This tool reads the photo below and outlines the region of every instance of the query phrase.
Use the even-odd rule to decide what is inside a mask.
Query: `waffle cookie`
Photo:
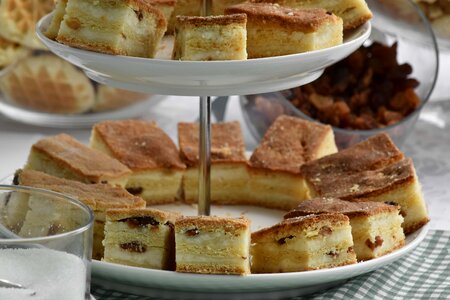
[[[343,26],[345,30],[355,28],[363,24],[372,18],[372,14],[364,0],[342,0],[338,1],[322,0],[252,0],[253,2],[276,3],[282,6],[294,8],[303,8],[307,9],[320,8],[332,13],[343,19]]]
[[[0,70],[5,67],[14,63],[17,59],[26,55],[28,51],[17,43],[7,40],[0,36]]]
[[[405,242],[405,237],[401,225],[403,221],[403,217],[399,214],[401,208],[394,203],[368,202],[353,202],[345,201],[333,198],[317,198],[305,201],[299,204],[299,206],[285,215],[285,219],[293,218],[312,214],[333,213],[341,213],[349,217],[351,226],[355,252],[358,260],[367,260],[381,256],[391,252],[403,246]]]
[[[72,137],[66,134],[60,134],[58,135],[44,138],[40,140],[32,146],[25,169],[29,169],[43,172],[58,177],[75,180],[86,183],[109,183],[112,185],[117,185],[124,187],[131,172],[127,167],[118,161],[97,150],[89,148]]]
[[[35,25],[42,17],[51,12],[54,6],[53,0],[2,0],[0,3],[0,35],[10,40],[34,49],[45,49],[45,48],[38,39],[35,33]]]
[[[196,17],[177,16],[175,27],[175,41],[172,55],[172,59],[177,60],[209,61],[214,60],[243,60],[247,59],[246,44],[246,18],[245,14],[232,14],[234,15],[220,16]]]
[[[88,111],[94,103],[95,99],[95,92],[93,87],[89,80],[84,73],[65,61],[55,56],[46,54],[44,55],[28,57],[20,61],[13,70],[0,79],[0,86],[10,102],[24,107],[33,110],[52,113],[71,114],[82,113]]]
[[[97,89],[96,98],[95,102],[92,108],[92,112],[100,112],[109,111],[122,108],[145,100],[149,98],[149,94],[120,89],[104,85],[98,85]]]
[[[131,209],[144,208],[146,203],[143,199],[132,195],[122,188],[116,186],[112,186],[108,184],[86,184],[79,182],[60,178],[49,175],[42,172],[30,170],[22,170],[15,173],[14,183],[20,185],[41,188],[73,196],[87,205],[94,211],[95,221],[94,220],[93,259],[100,259],[103,255],[103,247],[102,242],[104,238],[104,228],[107,209],[120,208],[126,208]]]
[[[250,158],[249,163],[249,169],[250,179],[248,184],[249,192],[249,198],[255,205],[288,210],[296,207],[301,200],[309,199],[309,193],[300,170],[301,166],[305,163],[333,153],[337,152],[333,131],[330,126],[306,121],[291,116],[279,116],[268,130]]]
[[[229,218],[198,216],[200,217],[185,217],[178,219],[175,223],[176,259],[176,271],[181,272],[211,274],[235,274],[244,275],[250,273],[250,261],[249,257],[250,237],[250,221],[244,218],[235,219]]]
[[[176,17],[179,16],[200,16],[202,12],[202,0],[177,0],[175,5],[174,10],[168,23],[167,33],[169,34],[173,34],[175,30]]]
[[[186,167],[180,157],[179,152],[176,146],[167,134],[162,131],[156,124],[143,121],[133,120],[126,120],[122,121],[107,121],[96,124],[92,130],[90,146],[118,160],[131,169],[133,173],[130,176],[126,185],[126,189],[133,194],[138,195],[145,199],[148,204],[156,204],[173,202],[177,199],[178,192],[181,186],[182,175]]]
[[[379,202],[392,201],[398,203],[401,207],[401,213],[404,218],[403,228],[406,233],[410,233],[420,228],[429,221],[428,214],[416,173],[411,159],[405,158],[403,154],[393,143],[387,134],[379,134],[349,148],[323,158],[304,164],[301,169],[311,193],[311,197],[332,197],[350,201],[361,199]]]
[[[69,46],[116,55],[122,55],[142,57],[154,57],[159,43],[166,30],[167,22],[162,12],[158,9],[147,2],[142,0],[118,0],[108,1],[86,0],[68,0],[64,17],[61,23],[56,40]]]
[[[350,224],[348,217],[342,214],[322,214],[288,219],[271,227],[262,229],[253,233],[251,237],[252,273],[273,273],[294,272],[329,268],[356,263],[356,256],[354,251]]]
[[[175,248],[174,221],[182,215],[148,208],[146,209],[112,209],[107,211],[105,230],[105,237],[104,241],[105,253],[103,260],[107,262],[154,269],[175,270]]]
[[[266,3],[243,3],[228,7],[224,10],[226,14],[247,14],[247,50],[249,58],[257,58],[286,55],[326,48],[342,44],[343,40],[343,34],[342,19],[322,9],[295,9],[283,7],[276,4]]]
[[[247,189],[248,176],[244,141],[241,129],[238,122],[229,122],[212,124],[211,137],[211,202],[221,204],[248,204]],[[178,123],[178,134],[181,157],[188,167],[183,177],[183,187],[184,201],[188,203],[198,203],[199,149],[199,125],[196,123]]]

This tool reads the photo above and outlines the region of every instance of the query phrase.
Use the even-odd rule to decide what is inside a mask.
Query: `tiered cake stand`
[[[149,59],[101,54],[69,47],[46,38],[43,33],[51,21],[51,15],[45,17],[38,23],[37,33],[42,42],[53,52],[62,58],[83,69],[90,78],[101,83],[127,89],[166,95],[200,96],[200,169],[198,214],[208,215],[210,210],[209,200],[210,140],[210,96],[241,95],[270,92],[290,88],[308,83],[319,77],[325,68],[344,58],[360,47],[369,36],[371,31],[370,22],[352,32],[346,34],[343,44],[335,47],[306,53],[242,61],[176,61],[161,59]],[[374,260],[337,268],[316,271],[275,274],[254,274],[246,276],[230,276],[185,274],[167,271],[145,269],[94,261],[93,270],[95,281],[111,288],[131,293],[172,299],[189,297],[199,299],[228,299],[233,296],[242,299],[265,299],[286,297],[308,293],[329,287],[349,278],[375,270],[403,256],[416,247],[426,234],[426,227],[408,237],[406,246],[398,251]]]

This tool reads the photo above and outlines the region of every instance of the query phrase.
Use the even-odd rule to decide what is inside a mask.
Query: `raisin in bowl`
[[[263,136],[267,129],[278,116],[284,114],[331,125],[334,130],[337,145],[341,149],[348,147],[378,133],[384,132],[389,134],[397,145],[401,147],[406,138],[412,131],[422,109],[426,104],[433,90],[437,77],[439,61],[438,48],[430,24],[411,1],[401,0],[416,10],[422,21],[416,29],[428,32],[419,42],[416,38],[409,39],[402,29],[406,24],[384,32],[375,10],[373,19],[374,29],[369,41],[347,58],[326,69],[320,78],[310,84],[275,93],[241,96],[241,102],[244,118],[253,136],[258,140]]]

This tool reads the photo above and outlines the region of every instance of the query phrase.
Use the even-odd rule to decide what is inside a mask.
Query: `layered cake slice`
[[[245,218],[228,218],[211,216],[197,216],[195,217],[185,217],[178,219],[175,223],[176,259],[176,271],[181,272],[211,274],[235,274],[244,275],[250,273],[250,221]]]
[[[338,45],[343,42],[343,34],[342,19],[332,14],[328,14],[326,10],[322,9],[295,9],[283,7],[276,4],[266,3],[243,3],[228,7],[224,10],[226,14],[247,14],[247,50],[249,58],[257,58],[286,55],[326,48]]]
[[[105,248],[104,261],[127,265],[154,269],[175,270],[175,247],[174,224],[175,220],[181,216],[180,214],[147,208],[148,209],[112,209],[107,211],[105,230],[105,238],[103,243]]]
[[[60,24],[56,40],[67,45],[84,49],[117,55],[122,55],[142,57],[153,57],[156,53],[158,45],[167,28],[167,22],[162,12],[148,1],[140,0],[114,0],[108,1],[86,0],[68,0],[65,9],[65,14]],[[55,30],[52,28],[57,28],[57,19],[54,26],[52,23],[50,37]],[[56,17],[60,16],[57,12]]]
[[[342,214],[323,214],[319,215],[312,215],[288,219],[271,227],[262,229],[253,233],[251,237],[252,273],[273,273],[294,272],[319,269],[329,268],[356,263],[356,256],[353,247],[351,228],[348,217]]]
[[[248,175],[244,141],[241,129],[238,122],[229,122],[212,124],[211,145],[211,202],[222,204],[248,204],[247,189]],[[188,167],[183,177],[183,186],[184,200],[188,203],[198,203],[198,181],[199,171],[198,167],[199,159],[199,125],[195,123],[178,123],[178,134],[181,156]]]
[[[177,16],[175,27],[175,41],[172,55],[172,59],[177,60],[210,61],[213,60],[243,60],[247,59],[246,42],[247,38],[246,27],[247,19],[245,14],[234,14],[225,16],[192,17],[182,16]]]
[[[379,202],[393,201],[401,205],[401,213],[404,218],[403,228],[406,233],[410,233],[420,228],[429,221],[427,210],[418,179],[411,159],[405,158],[403,154],[393,143],[387,134],[380,134],[335,154],[310,162],[302,166],[301,171],[306,181],[312,197],[333,197],[351,201],[361,199]]]
[[[154,123],[136,120],[124,120],[122,121],[106,121],[97,124],[93,127],[90,144],[92,148],[97,149],[116,159],[128,167],[133,172],[130,176],[126,185],[126,189],[132,194],[140,196],[146,200],[148,204],[157,204],[174,202],[181,187],[182,176],[186,168],[180,157],[177,147],[167,134]]]
[[[355,252],[358,260],[367,260],[381,256],[391,252],[403,246],[405,242],[405,237],[401,225],[404,219],[400,214],[400,207],[394,203],[368,202],[351,202],[333,198],[316,198],[314,199],[305,201],[299,204],[297,208],[291,211],[284,216],[285,219],[293,218],[312,214],[335,213],[341,213],[349,217],[351,226]]]
[[[40,140],[32,146],[25,169],[37,170],[58,177],[75,180],[86,183],[108,183],[124,187],[131,173],[130,169],[118,161],[99,151],[86,146],[67,134],[60,134],[58,135],[44,138]]]
[[[305,163],[333,153],[337,151],[331,126],[305,121],[294,117],[280,116],[271,126],[253,153],[249,161],[249,194],[248,198],[255,205],[289,210],[297,206],[299,202],[305,199],[309,199],[309,193],[300,171],[301,166]]]
[[[316,8],[321,8],[342,18],[344,29],[350,29],[355,28],[363,24],[372,18],[372,14],[365,0],[341,0],[337,1],[323,0],[252,0],[253,2],[274,3],[284,6],[294,8],[303,8],[307,9]]]
[[[103,247],[102,242],[104,238],[104,227],[107,210],[115,208],[144,208],[146,204],[144,200],[138,197],[132,195],[122,188],[116,186],[112,186],[108,184],[86,184],[75,181],[58,178],[38,171],[28,170],[24,170],[16,172],[14,183],[19,185],[28,186],[46,189],[69,195],[81,201],[90,207],[94,211],[95,219],[94,224],[93,259],[100,259],[103,255]]]

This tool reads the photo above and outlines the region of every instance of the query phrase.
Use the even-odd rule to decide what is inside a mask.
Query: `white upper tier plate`
[[[109,55],[70,47],[47,38],[44,34],[52,18],[50,14],[40,20],[36,29],[38,37],[50,50],[62,58],[83,69],[90,78],[101,83],[110,85],[125,89],[165,95],[200,96],[211,96],[242,95],[268,92],[290,88],[308,83],[318,78],[322,74],[323,69],[343,59],[360,47],[369,36],[371,31],[371,24],[367,23],[353,31],[345,34],[344,43],[335,47],[303,53],[283,56],[237,61],[177,61],[168,59],[171,51],[171,43],[167,39],[163,41],[160,51],[155,59],[151,59]]]
[[[246,276],[218,275],[191,274],[141,268],[96,261],[93,261],[92,270],[93,281],[107,288],[130,293],[167,299],[255,299],[277,299],[298,296],[322,290],[339,284],[348,279],[376,270],[393,262],[411,252],[425,237],[428,230],[428,225],[407,236],[405,246],[393,252],[381,257],[351,265],[335,268],[301,272],[266,274],[253,274]],[[271,226],[280,221],[286,212],[258,207],[246,206],[226,206],[212,205],[212,215],[237,217],[243,215],[250,219],[252,231]],[[183,213],[185,215],[197,215],[196,206],[183,204],[156,205],[156,208]]]

